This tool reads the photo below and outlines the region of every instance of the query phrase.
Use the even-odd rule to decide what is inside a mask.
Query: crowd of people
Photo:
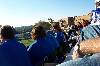
[[[99,25],[97,25],[98,23],[100,18],[98,18],[99,16],[97,16],[96,15],[95,20],[97,19],[98,20],[94,22],[94,21],[92,22],[93,18],[90,22],[88,21],[82,23],[78,22],[77,24],[70,26],[70,28],[68,32],[67,33],[62,30],[60,26],[59,22],[52,24],[52,27],[47,31],[41,26],[40,25],[38,26],[33,27],[33,28],[30,34],[31,34],[31,38],[34,40],[32,44],[31,45],[27,47],[23,44],[17,41],[16,37],[15,36],[15,29],[9,25],[2,26],[0,29],[0,66],[44,66],[45,63],[55,63],[59,64],[56,66],[100,66],[100,23]],[[98,14],[100,15],[100,8],[97,8],[96,14]],[[92,23],[90,23],[91,21]],[[97,21],[97,24],[96,23]]]
[[[94,62],[94,64],[100,64],[99,61],[100,60],[99,57],[100,48],[99,44],[100,40],[99,35],[100,37],[100,25],[90,25],[90,24],[83,27],[79,27],[82,26],[84,26],[80,24],[71,26],[71,28],[68,32],[67,34],[61,29],[59,23],[54,23],[52,26],[51,30],[47,31],[46,32],[42,26],[37,26],[33,28],[30,34],[31,34],[31,38],[35,40],[34,41],[30,46],[26,48],[24,45],[24,44],[18,42],[15,37],[15,29],[12,27],[8,25],[2,26],[0,29],[0,41],[1,39],[0,48],[0,66],[44,66],[44,63],[55,63],[60,64],[57,66],[63,66],[68,64],[70,66],[76,66],[72,64],[79,64],[83,63],[89,65],[92,61],[92,60],[97,62]],[[69,61],[67,58],[69,53],[71,53],[72,52],[71,58]],[[80,33],[80,35],[78,34],[77,33],[78,30]],[[88,62],[83,62],[86,61]]]
[[[100,0],[98,0],[96,3],[96,9],[94,10],[92,10],[91,15],[92,13],[90,21],[88,22],[90,23],[80,23],[80,22],[76,25],[79,25],[80,28],[79,29],[80,33],[79,40],[74,47],[75,48],[72,48],[71,52],[68,54],[65,60],[65,61],[60,64],[56,65],[59,66],[100,66]]]
[[[68,53],[69,53],[73,45],[74,42],[75,44],[75,40],[71,40],[71,39],[70,35],[72,34],[74,35],[75,33],[74,28],[68,32],[68,34],[65,33],[61,28],[59,24],[60,23],[54,23],[51,30],[45,31],[43,27],[41,26],[37,26],[33,28],[30,34],[31,34],[31,38],[34,39],[33,43],[29,46],[28,47],[24,46],[25,45],[17,41],[17,39],[15,37],[15,29],[9,25],[2,26],[0,29],[0,57],[1,59],[0,66],[33,66],[31,65],[36,66],[43,66],[45,62],[46,63],[61,63],[65,60],[67,52]],[[69,46],[69,44],[71,44],[72,42],[72,46]]]
[[[72,59],[70,59],[70,60],[75,59],[79,57],[83,57],[89,53],[89,54],[98,53],[100,51],[99,49],[99,45],[96,49],[95,45],[96,45],[98,41],[98,46],[100,41],[99,40],[100,38],[93,39],[86,41],[84,41],[90,38],[93,38],[97,36],[100,36],[100,26],[98,25],[93,26],[91,25],[85,26],[84,30],[83,27],[78,27],[83,25],[79,25],[81,24],[71,26],[71,28],[68,32],[67,34],[62,30],[59,24],[60,23],[54,23],[52,26],[51,30],[47,31],[46,32],[42,26],[37,26],[33,28],[30,34],[31,34],[31,38],[34,39],[33,43],[29,46],[28,47],[24,46],[24,44],[18,42],[15,37],[15,29],[12,27],[8,25],[2,26],[0,29],[0,41],[1,39],[0,48],[0,56],[1,60],[0,62],[0,66],[44,66],[44,63],[55,63],[59,64],[62,63],[61,65],[64,63],[62,62],[66,62],[70,63],[69,60],[66,60],[67,59],[67,55],[71,52],[73,48],[75,48],[76,44],[78,46],[78,50],[80,49],[81,51],[76,51],[74,52],[75,49],[73,50]],[[79,33],[81,29],[81,32],[80,35],[77,34],[77,31],[79,31]],[[94,44],[93,45],[92,47],[90,43]],[[90,31],[87,33],[88,30],[92,30]],[[79,41],[82,41],[81,44]],[[85,45],[88,45],[86,48]],[[76,64],[78,62],[77,60]],[[93,31],[95,32],[90,32]],[[78,44],[80,43],[80,45]]]

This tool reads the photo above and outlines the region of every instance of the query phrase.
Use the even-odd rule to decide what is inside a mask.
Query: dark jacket
[[[27,50],[31,59],[32,63],[34,64],[38,64],[42,62],[46,56],[47,56],[56,50],[59,46],[59,45],[56,39],[50,35],[47,36],[43,38],[39,38],[32,43],[34,44],[31,44]]]
[[[10,39],[12,40],[7,40],[1,43],[0,48],[0,66],[32,66],[29,59],[27,51],[24,45],[18,42],[14,39]]]

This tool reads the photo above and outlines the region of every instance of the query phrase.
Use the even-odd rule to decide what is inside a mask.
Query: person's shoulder
[[[55,66],[79,66],[79,62],[83,59],[82,58],[78,58],[78,59],[67,61],[57,65]]]
[[[64,32],[62,31],[56,33],[59,35],[64,35]]]
[[[91,56],[82,58],[80,58],[73,60],[68,61],[57,65],[55,66],[82,66],[80,65],[85,66],[92,66],[90,65],[95,66],[100,66],[100,62],[99,64],[100,60],[100,53],[98,53]]]
[[[32,44],[30,45],[34,45],[37,44],[37,40],[34,40]]]
[[[27,50],[32,49],[30,48],[34,48],[39,45],[38,41],[36,40],[35,39],[32,43],[32,45],[31,43]]]

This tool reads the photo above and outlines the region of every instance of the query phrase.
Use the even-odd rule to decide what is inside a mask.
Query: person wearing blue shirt
[[[100,1],[99,0],[95,2],[95,6],[96,6],[95,10],[92,10],[91,15],[92,13],[91,18],[91,25],[100,25]]]
[[[58,60],[57,63],[62,63],[60,62],[64,61],[65,57],[65,54],[69,52],[70,52],[71,47],[70,49],[68,42],[68,38],[69,38],[67,34],[61,29],[60,24],[59,22],[55,22],[53,23],[52,24],[52,29],[47,32],[47,34],[49,34],[55,37],[56,39],[60,45],[60,47],[58,49],[57,56]]]
[[[33,29],[31,33],[32,37],[34,40],[34,41],[29,47],[27,50],[31,59],[31,60],[33,64],[33,65],[38,66],[42,66],[42,65],[44,62],[44,58],[55,51],[59,46],[59,44],[56,39],[51,36],[52,35],[47,35],[43,27],[41,26],[40,26],[33,28]]]
[[[10,27],[12,26],[7,25],[5,26],[3,26],[0,30],[0,36],[1,40],[0,49],[0,66],[32,66],[31,62],[30,61],[26,47],[22,44],[17,41],[14,36],[15,35],[14,28]]]

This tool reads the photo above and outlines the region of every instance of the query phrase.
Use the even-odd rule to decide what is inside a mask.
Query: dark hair
[[[32,29],[35,30],[34,35],[36,35],[35,39],[40,38],[42,38],[46,36],[46,32],[42,26],[38,26]]]
[[[0,32],[3,38],[6,39],[10,39],[14,38],[15,32],[14,33],[14,28],[8,25],[4,25],[6,26],[1,27],[1,32]]]
[[[100,6],[100,1],[95,3],[97,4],[95,5]]]
[[[57,22],[53,24],[54,29],[59,30],[57,31],[62,31],[61,26],[60,28],[59,22]]]

